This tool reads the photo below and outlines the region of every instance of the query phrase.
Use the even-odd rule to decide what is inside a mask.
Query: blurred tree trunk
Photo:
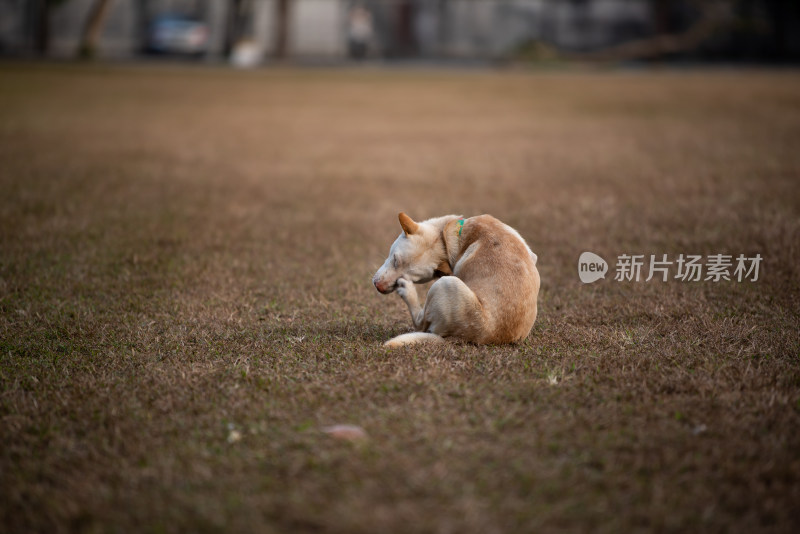
[[[49,52],[51,37],[51,21],[52,11],[54,7],[65,2],[67,0],[40,0],[37,2],[32,2],[34,10],[34,44],[36,52],[41,55],[45,55]]]
[[[450,43],[451,31],[451,25],[450,21],[448,0],[440,0],[437,7],[438,27],[438,51],[439,55],[446,55]]]
[[[231,0],[227,16],[223,50],[224,56],[230,56],[236,44],[242,37],[243,16],[248,7],[244,0]]]
[[[276,32],[274,54],[275,59],[285,59],[287,56],[288,48],[289,26],[290,0],[276,0]]]
[[[653,15],[654,29],[656,34],[659,35],[670,33],[670,23],[669,16],[670,0],[653,0],[651,8]]]
[[[146,52],[149,47],[150,19],[150,0],[140,0],[136,2],[137,30],[138,46],[139,52]]]
[[[79,57],[89,59],[95,57],[97,50],[97,43],[108,13],[112,0],[96,0],[90,9],[85,23],[78,52]]]
[[[36,8],[35,21],[35,47],[37,54],[44,55],[49,51],[50,31],[50,22],[51,2],[48,0],[42,0]]]

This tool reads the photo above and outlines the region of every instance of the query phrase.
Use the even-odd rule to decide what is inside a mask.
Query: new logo
[[[608,264],[604,259],[596,254],[587,251],[582,253],[579,258],[578,265],[578,273],[581,281],[586,284],[592,283],[604,277],[608,270]]]

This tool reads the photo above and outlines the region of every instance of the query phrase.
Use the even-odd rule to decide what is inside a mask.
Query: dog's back
[[[464,282],[476,296],[481,305],[483,324],[478,327],[479,331],[473,330],[467,339],[479,343],[503,343],[520,341],[528,335],[535,321],[537,313],[537,299],[540,283],[536,262],[536,257],[518,233],[510,227],[490,215],[482,215],[467,219],[463,222],[455,253],[453,274]]]

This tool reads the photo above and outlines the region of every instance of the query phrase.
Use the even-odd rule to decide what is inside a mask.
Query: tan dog
[[[508,343],[521,341],[529,334],[537,315],[537,302],[540,280],[536,265],[537,257],[515,230],[489,215],[482,215],[466,219],[453,215],[444,216],[417,223],[404,213],[399,213],[399,219],[403,232],[392,245],[387,259],[373,277],[373,283],[380,293],[387,294],[396,290],[408,306],[416,332],[397,336],[384,344],[391,347],[424,341],[439,341],[448,336],[454,336],[475,343]],[[414,283],[425,283],[435,278],[440,278],[430,287],[424,307],[420,306]]]

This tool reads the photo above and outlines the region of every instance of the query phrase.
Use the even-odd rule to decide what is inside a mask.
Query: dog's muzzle
[[[395,290],[397,285],[396,283],[391,285],[385,283],[381,283],[381,281],[377,280],[373,280],[374,285],[379,292],[383,294],[388,294]]]

